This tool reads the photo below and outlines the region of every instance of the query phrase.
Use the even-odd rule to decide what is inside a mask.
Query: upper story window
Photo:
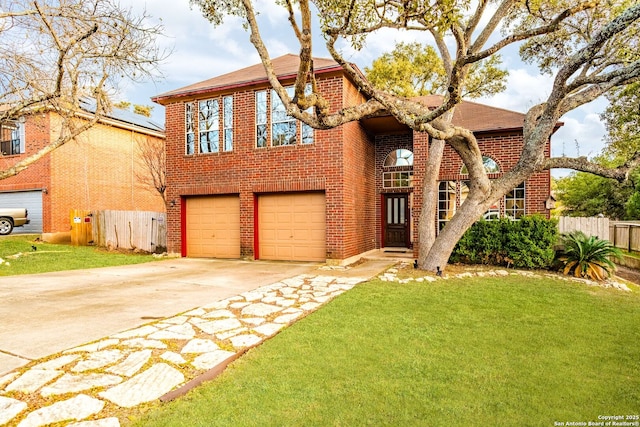
[[[24,125],[19,121],[6,123],[0,126],[1,133],[0,138],[0,154],[5,156],[21,154],[25,152],[25,144]]]
[[[499,173],[500,171],[499,165],[498,165],[496,161],[489,157],[485,156],[482,157],[484,168],[486,173],[490,174],[491,173]],[[465,175],[469,173],[466,165],[463,165],[460,174]]]
[[[195,129],[194,106],[193,102],[185,103],[185,152],[187,155],[191,155],[195,153]]]
[[[185,103],[185,153],[188,155],[196,154],[196,139],[197,141],[197,152],[201,154],[233,150],[233,96],[224,96],[226,97],[205,100],[197,102],[197,116],[195,110],[196,102]],[[197,140],[196,137],[196,128],[197,130]]]
[[[275,91],[271,90],[256,91],[256,148],[264,148],[270,146],[274,147],[300,144],[305,145],[314,143],[314,135],[313,128],[288,115],[284,105]],[[294,98],[294,86],[285,88],[290,98]],[[311,85],[307,85],[305,90],[308,94],[311,89]]]
[[[397,149],[388,154],[383,165],[383,188],[387,189],[396,188],[408,188],[413,187],[413,154],[410,150],[404,149]]]

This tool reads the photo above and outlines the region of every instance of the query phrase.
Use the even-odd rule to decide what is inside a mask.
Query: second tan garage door
[[[212,196],[210,197],[196,197],[188,198],[186,202],[186,227],[187,257],[240,258],[240,204],[238,196]]]
[[[326,205],[324,193],[286,193],[288,194],[266,195],[260,196],[258,200],[259,226],[259,255],[260,259],[279,260],[310,261],[326,261]]]

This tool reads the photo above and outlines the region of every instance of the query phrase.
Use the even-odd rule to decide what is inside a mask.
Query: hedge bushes
[[[471,264],[486,264],[520,268],[539,269],[547,269],[553,264],[555,252],[553,246],[557,243],[558,237],[557,221],[547,219],[539,215],[524,216],[519,221],[514,221],[504,218],[492,221],[481,220],[475,223],[463,236],[457,244],[451,256],[449,261],[453,263],[459,262]]]

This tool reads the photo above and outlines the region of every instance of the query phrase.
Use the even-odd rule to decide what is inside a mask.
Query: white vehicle
[[[7,235],[11,233],[14,227],[20,227],[26,224],[29,224],[28,213],[27,209],[23,208],[0,208],[0,235]]]

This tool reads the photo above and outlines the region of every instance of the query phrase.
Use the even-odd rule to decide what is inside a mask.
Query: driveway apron
[[[136,265],[7,277],[0,278],[0,376],[31,361],[147,323],[153,320],[171,316],[202,305],[317,269],[319,264],[178,258]]]

